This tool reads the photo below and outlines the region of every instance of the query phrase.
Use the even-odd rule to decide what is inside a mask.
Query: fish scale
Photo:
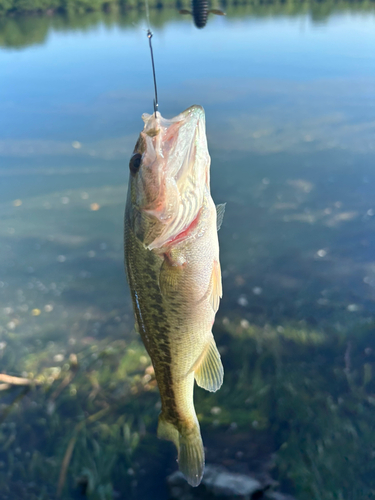
[[[138,330],[152,361],[161,397],[162,409],[159,417],[158,436],[173,441],[178,449],[179,467],[191,485],[196,486],[200,483],[204,469],[204,450],[193,400],[194,380],[203,388],[214,392],[222,385],[223,368],[211,331],[221,294],[221,283],[216,208],[212,200],[208,183],[210,160],[208,153],[203,109],[199,106],[193,106],[173,119],[165,121],[159,113],[144,116],[145,126],[137,143],[131,160],[130,177],[125,215],[125,264]]]
[[[129,222],[125,218],[125,252],[127,256],[127,274],[130,288],[137,291],[137,301],[134,294],[135,312],[138,329],[147,350],[151,357],[158,380],[162,380],[158,387],[165,391],[165,404],[172,419],[177,421],[179,417],[176,413],[175,397],[173,391],[172,378],[170,368],[172,362],[170,344],[170,334],[173,328],[168,320],[170,316],[167,310],[167,306],[158,289],[157,276],[160,271],[162,261],[150,251],[146,251],[132,231]],[[168,308],[172,310],[179,305],[171,303]],[[141,280],[136,278],[141,275]],[[132,271],[136,269],[136,274]]]

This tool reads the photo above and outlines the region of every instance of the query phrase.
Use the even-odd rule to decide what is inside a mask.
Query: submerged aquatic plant
[[[226,321],[225,329],[221,329],[221,335],[224,363],[227,367],[227,387],[232,388],[224,394],[212,395],[210,403],[213,409],[220,408],[221,412],[213,411],[208,423],[233,431],[233,422],[238,433],[247,428],[254,440],[254,431],[260,438],[265,430],[274,444],[275,452],[274,477],[288,490],[301,500],[326,499],[330,500],[372,498],[375,493],[375,464],[373,460],[375,439],[374,398],[375,387],[374,324],[358,327],[345,335],[331,331],[327,334],[305,327],[298,330],[297,326],[273,327],[269,325],[263,328],[241,321]]]
[[[55,496],[65,458],[64,480],[60,486],[61,500],[70,500],[84,495],[88,498],[148,498],[143,489],[147,486],[154,493],[176,466],[173,453],[167,444],[156,443],[155,430],[160,406],[153,370],[148,356],[134,331],[129,305],[123,305],[123,283],[113,279],[114,290],[109,295],[107,281],[122,273],[121,248],[111,241],[109,233],[121,230],[121,219],[116,228],[108,227],[107,218],[114,216],[123,200],[124,186],[111,192],[111,201],[99,190],[93,190],[88,200],[75,193],[64,193],[74,208],[67,233],[56,235],[55,220],[62,207],[61,194],[29,201],[35,213],[35,225],[26,227],[22,217],[9,224],[32,241],[41,240],[46,231],[60,238],[60,244],[43,240],[43,251],[31,256],[39,266],[48,266],[48,281],[30,274],[29,288],[24,286],[24,270],[13,268],[16,284],[4,297],[8,302],[0,311],[0,371],[7,375],[26,378],[39,383],[28,386],[10,386],[0,392],[0,500],[49,500]],[[333,314],[323,311],[324,321],[294,320],[294,309],[288,303],[287,314],[272,303],[269,308],[252,289],[252,311],[241,306],[222,306],[228,318],[221,316],[215,324],[215,332],[226,373],[222,390],[215,395],[196,390],[196,407],[207,449],[208,461],[218,461],[228,466],[252,469],[271,463],[273,478],[299,500],[361,500],[375,496],[374,444],[375,364],[374,324],[355,312],[343,311],[340,302]],[[72,262],[67,275],[55,270],[57,258],[67,256]],[[79,232],[85,223],[95,235],[95,241],[82,241]],[[87,255],[94,247],[97,252],[104,240],[110,249],[94,259]],[[40,218],[40,207],[49,202],[48,214]],[[307,300],[301,313],[308,318],[311,307]],[[234,295],[228,283],[225,289],[229,302]],[[93,201],[102,207],[94,212],[89,207]],[[16,244],[12,243],[17,256],[23,255]],[[339,318],[344,327],[335,325]]]
[[[375,493],[373,458],[375,437],[373,413],[375,404],[375,348],[373,338],[374,324],[363,325],[346,334],[313,330],[305,325],[289,324],[260,327],[242,319],[233,318],[218,324],[216,334],[227,373],[222,393],[207,395],[197,390],[197,409],[203,434],[207,436],[209,460],[226,455],[216,453],[225,441],[228,454],[238,461],[250,460],[245,448],[258,445],[275,453],[273,475],[281,484],[283,488],[302,500],[312,499],[347,500],[369,498]],[[76,354],[77,362],[63,367],[50,385],[26,389],[14,387],[0,393],[0,483],[4,498],[17,490],[21,499],[52,498],[60,477],[60,498],[72,498],[79,490],[92,499],[111,499],[120,494],[130,498],[137,498],[140,464],[146,469],[155,456],[153,432],[158,416],[158,397],[149,360],[141,344],[135,339],[127,343],[119,339],[87,346]],[[242,449],[246,458],[237,458]],[[41,373],[47,369],[41,360]],[[231,436],[229,446],[225,436]]]

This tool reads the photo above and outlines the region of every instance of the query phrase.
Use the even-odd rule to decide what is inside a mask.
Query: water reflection
[[[231,470],[279,481],[278,490],[302,499],[368,499],[375,491],[373,459],[375,368],[374,316],[375,286],[374,128],[373,113],[375,29],[373,13],[357,16],[353,9],[372,9],[373,3],[335,4],[334,13],[318,24],[313,10],[330,13],[334,4],[318,3],[307,12],[307,4],[227,7],[228,19],[211,20],[202,34],[172,10],[154,11],[155,47],[162,113],[171,117],[196,101],[206,108],[209,145],[212,158],[212,188],[215,201],[229,203],[220,235],[225,296],[214,329],[226,371],[225,385],[217,395],[197,390],[196,401],[209,463],[221,464]],[[152,82],[147,43],[136,10],[121,16],[118,12],[71,17],[2,19],[0,65],[4,69],[0,105],[0,372],[28,379],[29,385],[0,386],[0,496],[5,499],[76,498],[169,498],[165,477],[176,468],[173,447],[156,440],[155,429],[160,406],[151,363],[133,327],[133,314],[123,272],[122,220],[127,180],[127,162],[141,126],[140,114],[152,108]],[[206,498],[204,487],[194,491],[195,498]]]
[[[126,29],[138,23],[143,15],[139,10],[133,9],[122,11],[116,8],[105,11],[88,12],[83,14],[71,12],[64,15],[57,13],[53,15],[25,16],[20,15],[0,18],[0,46],[11,48],[20,48],[45,42],[50,32],[83,31],[103,25],[108,28],[118,27]],[[346,1],[302,2],[276,2],[271,3],[231,4],[224,2],[226,15],[231,19],[242,19],[247,16],[258,18],[271,17],[288,17],[308,15],[314,23],[320,23],[328,20],[330,16],[342,13],[374,13],[375,9],[374,2],[367,1],[350,2]],[[150,15],[152,26],[160,28],[172,21],[182,21],[177,8],[170,6],[162,9],[152,9]]]

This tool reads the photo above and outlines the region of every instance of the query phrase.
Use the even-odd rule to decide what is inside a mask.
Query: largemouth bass
[[[164,119],[159,113],[142,116],[144,124],[129,164],[130,174],[125,216],[125,263],[138,329],[154,367],[162,404],[158,427],[158,437],[172,441],[177,446],[179,467],[191,485],[196,486],[200,483],[204,469],[204,450],[193,400],[194,378],[199,386],[209,391],[217,391],[223,383],[223,365],[212,334],[212,327],[222,294],[221,276],[217,230],[220,225],[224,211],[224,205],[215,206],[210,193],[210,158],[207,147],[204,108],[194,105],[171,120]]]

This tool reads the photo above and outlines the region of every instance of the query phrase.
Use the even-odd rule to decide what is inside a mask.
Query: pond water
[[[205,30],[196,30],[191,20],[170,9],[150,12],[161,114],[169,119],[195,103],[205,107],[214,201],[228,203],[220,237],[224,295],[214,329],[226,373],[223,389],[213,395],[197,389],[195,400],[209,462],[278,481],[276,489],[300,499],[363,499],[375,496],[375,120],[375,3],[363,4],[272,5],[228,7],[226,18],[211,16]],[[176,469],[174,448],[155,438],[159,399],[148,357],[133,327],[133,312],[123,269],[123,216],[130,155],[142,126],[141,113],[152,112],[153,91],[151,65],[143,15],[134,11],[66,17],[17,17],[0,20],[0,372],[36,381],[31,387],[0,385],[0,499],[101,498],[169,498],[165,477]],[[193,491],[196,498],[205,498],[204,488]]]

